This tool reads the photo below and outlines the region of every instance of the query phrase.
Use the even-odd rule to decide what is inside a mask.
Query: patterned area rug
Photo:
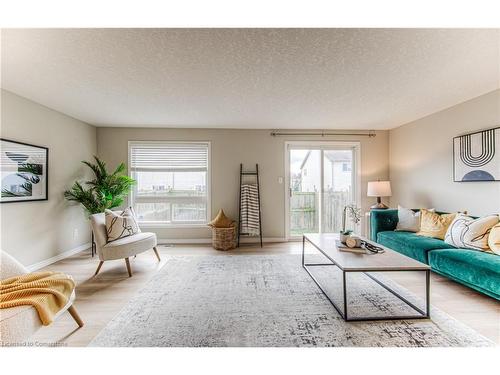
[[[165,266],[151,280],[93,340],[89,346],[158,346],[191,347],[208,346],[299,347],[304,346],[407,347],[491,346],[492,342],[435,308],[431,309],[431,320],[380,321],[345,323],[301,266],[299,255],[228,255],[213,256],[177,256],[169,258]],[[363,274],[348,274],[348,307],[353,313],[371,316],[414,312],[390,293]],[[341,302],[340,273],[335,267],[318,267],[314,274],[326,287],[330,296]],[[422,301],[387,278],[383,280],[418,306],[423,306]],[[384,276],[376,274],[380,280]]]

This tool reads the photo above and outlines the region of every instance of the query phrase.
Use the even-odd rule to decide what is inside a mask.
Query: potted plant
[[[346,239],[353,233],[353,229],[346,230],[346,224],[347,216],[350,216],[349,217],[354,224],[358,224],[360,222],[361,218],[361,209],[357,207],[354,205],[347,205],[346,207],[345,205],[343,212],[342,225],[342,229],[340,232],[340,241],[345,244]]]
[[[112,173],[108,172],[105,162],[94,156],[95,164],[85,161],[81,162],[91,169],[94,175],[93,179],[85,181],[82,183],[76,181],[70,189],[65,191],[64,195],[67,200],[81,203],[88,215],[104,212],[105,209],[111,209],[121,206],[125,198],[136,181],[125,174],[126,167],[124,163],[120,163]],[[94,253],[94,242],[92,233],[92,256]]]

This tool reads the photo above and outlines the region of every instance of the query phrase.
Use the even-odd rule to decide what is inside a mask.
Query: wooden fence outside
[[[290,230],[292,235],[299,235],[308,232],[319,232],[319,193],[315,192],[293,192],[290,202],[290,210],[291,214],[290,221]],[[341,231],[343,210],[345,206],[351,203],[349,198],[350,194],[347,190],[346,192],[324,192],[323,232],[337,232]]]

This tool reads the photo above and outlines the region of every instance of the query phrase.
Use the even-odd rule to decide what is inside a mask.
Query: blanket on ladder
[[[255,236],[260,234],[259,208],[258,191],[258,186],[255,184],[243,184],[241,187],[241,224],[240,229],[242,234],[255,235]]]

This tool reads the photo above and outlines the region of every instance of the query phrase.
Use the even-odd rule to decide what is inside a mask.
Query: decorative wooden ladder
[[[239,248],[240,242],[240,236],[249,236],[249,233],[241,233],[241,223],[242,209],[241,204],[242,190],[243,180],[244,176],[255,176],[256,180],[257,190],[258,206],[259,228],[260,246],[263,247],[262,240],[262,232],[261,209],[260,191],[259,172],[259,168],[257,163],[255,171],[243,171],[243,164],[240,164],[240,182],[239,203],[238,201],[239,209],[238,232],[238,238],[237,245]]]

